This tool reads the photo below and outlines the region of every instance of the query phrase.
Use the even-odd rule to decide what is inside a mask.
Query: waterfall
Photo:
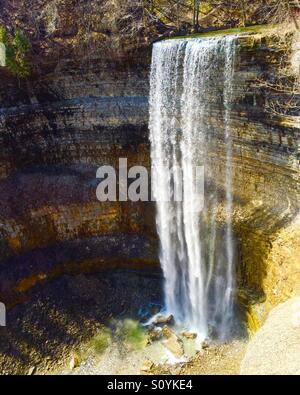
[[[219,338],[226,338],[231,329],[234,306],[234,246],[232,226],[232,156],[231,111],[233,96],[233,80],[236,48],[234,35],[229,37],[178,39],[168,40],[154,44],[151,69],[150,110],[150,129],[152,172],[152,191],[157,207],[156,223],[160,242],[160,261],[164,275],[165,301],[167,311],[173,314],[177,324],[181,326],[197,332],[200,338],[205,338],[213,334]],[[223,198],[219,185],[215,185],[211,178],[213,173],[212,154],[216,154],[216,140],[212,137],[222,132],[224,165]],[[205,189],[203,206],[196,186],[199,181],[195,175],[195,169],[204,169]],[[224,208],[225,224],[221,227],[217,220],[222,201]],[[217,111],[219,126],[212,122]]]

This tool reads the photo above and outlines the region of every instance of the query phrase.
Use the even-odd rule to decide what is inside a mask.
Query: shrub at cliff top
[[[13,34],[9,34],[4,26],[0,25],[0,43],[4,44],[6,49],[5,60],[5,67],[14,75],[20,78],[25,78],[30,74],[30,70],[29,63],[27,59],[27,54],[31,47],[30,43],[28,39],[23,32],[18,29],[15,30]]]

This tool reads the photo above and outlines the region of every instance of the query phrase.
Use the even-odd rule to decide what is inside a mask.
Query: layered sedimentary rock
[[[240,277],[242,281],[239,288],[250,291],[248,295],[250,301],[255,302],[266,301],[262,309],[257,309],[259,320],[263,320],[270,308],[294,294],[298,293],[300,263],[298,250],[300,233],[299,224],[300,193],[299,160],[300,119],[298,115],[293,116],[268,114],[265,109],[265,103],[260,101],[258,94],[254,90],[252,106],[248,107],[248,114],[244,117],[243,110],[239,110],[239,122],[243,122],[242,128],[237,131],[237,139],[240,135],[241,143],[236,143],[235,159],[236,167],[235,186],[240,203],[236,209],[235,222],[240,245]],[[280,42],[276,34],[252,40],[252,49],[256,48],[257,58],[263,60],[260,67],[270,75],[278,73],[280,68],[280,54],[284,51],[289,52],[294,39],[297,43],[300,37],[296,36],[291,41]],[[247,73],[257,70],[257,63],[252,56],[254,70],[249,67],[249,60],[244,63]],[[245,95],[246,103],[250,100],[249,90]],[[287,94],[286,101],[291,98]]]
[[[119,158],[127,158],[128,166],[143,165],[149,168],[150,162],[148,136],[148,74],[152,48],[135,41],[134,45],[120,37],[118,26],[110,25],[111,14],[103,14],[106,5],[92,2],[88,11],[83,3],[85,12],[83,19],[78,17],[78,8],[73,9],[68,1],[56,1],[52,5],[58,13],[48,12],[48,2],[34,3],[31,15],[35,14],[35,22],[26,13],[24,8],[6,4],[2,15],[8,26],[18,25],[29,35],[33,45],[31,56],[31,75],[29,79],[17,81],[6,69],[1,69],[0,108],[0,191],[1,195],[0,256],[0,298],[8,304],[20,300],[20,295],[41,280],[70,271],[89,271],[114,265],[138,267],[157,263],[153,205],[149,203],[114,202],[100,203],[96,197],[97,180],[96,171],[99,166],[110,165],[118,169]],[[87,28],[84,18],[90,19],[88,31],[81,30]],[[100,25],[93,20],[102,17]]]
[[[262,75],[266,78],[279,74],[284,53],[291,53],[291,48],[296,37],[287,36],[283,41],[279,40],[277,31],[267,31],[238,38],[239,50],[235,65],[234,90],[234,103],[231,113],[230,128],[233,141],[233,194],[234,198],[233,221],[236,244],[238,298],[247,308],[247,314],[250,330],[254,330],[265,318],[270,308],[297,292],[299,281],[299,210],[300,206],[299,157],[300,120],[298,116],[271,113],[266,110],[266,102],[264,94],[260,88]],[[222,187],[227,163],[223,153],[224,136],[220,123],[221,116],[217,105],[210,115],[212,124],[212,142],[215,147],[215,156],[211,157],[213,170],[210,179]],[[219,210],[220,227],[225,217],[225,206],[221,204]],[[280,95],[290,101],[289,94],[281,91]]]
[[[96,200],[96,168],[103,164],[117,165],[119,157],[128,158],[128,165],[145,165],[149,170],[150,158],[148,135],[148,81],[151,53],[147,32],[135,38],[120,39],[120,24],[111,24],[105,15],[96,8],[86,12],[83,19],[90,18],[89,30],[82,30],[87,24],[75,15],[68,1],[57,1],[52,3],[57,12],[52,14],[48,9],[47,2],[41,1],[34,5],[35,23],[18,7],[3,15],[7,24],[15,24],[25,29],[32,39],[34,47],[31,60],[33,73],[27,81],[17,81],[5,70],[1,70],[0,148],[0,219],[0,257],[1,299],[13,302],[37,282],[69,270],[90,270],[116,264],[140,265],[157,263],[154,209],[152,203],[101,203]],[[233,220],[237,245],[239,298],[247,307],[249,320],[263,319],[267,305],[277,304],[295,291],[299,271],[299,263],[296,250],[299,243],[299,146],[299,119],[295,116],[272,116],[266,112],[264,96],[254,82],[263,72],[271,75],[277,72],[282,55],[292,43],[279,41],[277,32],[259,32],[240,36],[239,49],[236,61],[234,90],[235,104],[231,114],[233,143],[233,189],[235,202]],[[215,90],[210,93],[212,102],[210,115],[211,135],[216,154],[211,157],[214,184],[224,179],[223,119],[219,107],[218,86],[223,81],[215,81]],[[221,227],[225,209],[220,205],[219,215]],[[265,301],[262,308],[249,308]]]
[[[82,245],[82,249],[90,251],[90,258],[96,259],[94,245],[89,246],[91,238],[106,234],[107,241],[99,239],[99,243],[109,243],[131,233],[133,239],[121,244],[119,240],[111,249],[110,258],[126,261],[126,249],[137,243],[143,246],[141,255],[131,256],[131,261],[144,257],[144,251],[152,251],[150,260],[155,263],[156,255],[144,239],[147,234],[152,240],[154,235],[153,216],[153,207],[151,203],[111,202],[100,203],[96,198],[96,188],[99,182],[96,178],[96,171],[99,166],[110,165],[118,169],[119,158],[127,158],[129,167],[135,165],[143,165],[149,168],[149,151],[147,133],[147,99],[141,96],[137,97],[104,97],[77,99],[43,105],[37,104],[1,110],[1,140],[2,144],[1,173],[1,258],[2,262],[1,283],[8,290],[12,284],[8,280],[6,267],[16,267],[9,262],[12,258],[18,267],[25,262],[22,257],[26,251],[45,248],[51,245],[55,249],[56,244],[77,239]],[[40,277],[49,252],[45,251],[45,257],[38,267],[26,262],[33,271],[25,269],[29,277],[36,275]],[[65,256],[64,261],[82,259],[79,252],[77,258]],[[103,253],[100,248],[97,257],[102,257]],[[140,235],[140,239],[133,236]]]

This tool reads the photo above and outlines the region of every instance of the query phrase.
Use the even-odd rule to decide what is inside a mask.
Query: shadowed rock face
[[[56,372],[60,367],[69,365],[71,351],[83,345],[105,325],[113,329],[115,324],[112,319],[137,318],[141,319],[144,314],[153,314],[153,308],[159,308],[161,301],[161,275],[151,267],[135,270],[114,266],[110,269],[91,273],[67,273],[44,283],[38,284],[24,295],[23,303],[7,311],[7,328],[0,328],[0,347],[1,351],[0,364],[1,374],[28,374],[31,367],[36,367],[37,373],[42,374],[49,373],[49,370]],[[100,238],[96,241],[98,246],[106,240]],[[74,252],[79,250],[75,247]],[[126,240],[132,243],[133,240]]]
[[[111,265],[121,264],[139,266],[158,263],[154,208],[152,203],[99,203],[96,199],[96,168],[106,164],[117,166],[119,157],[128,158],[128,165],[143,165],[150,168],[150,151],[148,137],[148,79],[152,49],[146,40],[154,34],[137,37],[120,37],[118,24],[110,25],[98,9],[85,10],[84,19],[102,15],[102,25],[92,22],[89,32],[80,30],[87,24],[80,21],[69,1],[57,1],[59,18],[53,24],[48,20],[47,2],[41,1],[33,6],[33,19],[12,5],[3,17],[7,23],[16,23],[30,34],[34,49],[32,56],[33,72],[29,80],[19,82],[1,70],[0,107],[0,297],[10,303],[22,299],[22,295],[39,281],[72,271],[88,271]],[[270,74],[276,73],[282,52],[287,48],[275,37],[261,33],[241,37],[235,77],[235,106],[232,114],[234,195],[234,227],[238,248],[239,263],[238,272],[240,300],[247,305],[267,300],[271,305],[292,294],[296,280],[296,260],[293,254],[280,264],[286,240],[284,231],[289,234],[288,240],[298,240],[299,230],[296,219],[299,211],[299,121],[297,117],[271,117],[266,113],[264,98],[252,84],[262,71]],[[216,183],[224,179],[225,160],[222,156],[224,140],[222,125],[223,120],[218,103],[218,86],[223,81],[215,81],[210,118],[212,143],[215,147],[215,155],[211,156],[212,180]],[[221,203],[218,214],[221,227],[224,219],[224,208]],[[278,283],[283,269],[288,281]],[[38,21],[39,35],[35,29],[34,20]],[[259,310],[259,318],[266,314]],[[279,285],[274,295],[274,284]]]
[[[0,136],[1,154],[0,163],[1,203],[0,246],[1,276],[0,297],[10,303],[20,300],[22,293],[41,280],[58,275],[66,271],[90,271],[105,267],[121,265],[136,267],[157,263],[154,208],[152,203],[99,203],[96,198],[96,169],[102,165],[111,165],[118,169],[118,158],[128,158],[128,166],[143,165],[149,168],[150,161],[148,135],[148,78],[151,56],[151,47],[145,45],[145,37],[141,37],[132,44],[132,38],[121,37],[117,13],[111,23],[112,11],[109,2],[82,2],[56,1],[52,3],[55,13],[48,9],[49,2],[42,1],[31,5],[30,16],[25,11],[26,1],[22,1],[17,8],[7,0],[3,6],[3,18],[7,24],[17,24],[29,35],[33,45],[31,57],[32,74],[28,81],[17,81],[4,71],[0,71],[5,86],[0,87]],[[57,20],[51,20],[53,15],[58,15]]]
[[[57,250],[70,251],[66,243],[75,240],[80,244],[82,249],[88,248],[91,238],[106,235],[106,242],[111,243],[110,264],[114,261],[147,261],[144,252],[148,251],[150,262],[157,263],[153,203],[114,202],[100,203],[96,198],[97,179],[95,170],[102,165],[113,165],[117,170],[119,158],[127,158],[129,167],[135,165],[144,165],[149,169],[149,147],[147,133],[147,98],[142,96],[135,97],[111,97],[83,98],[44,104],[27,105],[13,108],[5,108],[1,110],[1,131],[3,150],[1,166],[1,253],[4,278],[1,289],[4,296],[10,288],[10,301],[13,294],[11,288],[15,289],[14,283],[22,273],[28,279],[27,284],[34,285],[38,280],[43,278],[43,265],[32,265],[29,260],[23,259],[23,253],[45,247],[43,263],[47,262],[50,253],[53,266],[75,259],[66,253],[63,260],[57,258]],[[127,259],[125,250],[131,246],[120,242],[121,238],[130,235],[128,242],[138,244],[141,256],[137,251]],[[90,256],[83,259],[104,259],[102,251],[92,247]],[[15,273],[7,277],[5,273],[7,265],[16,268]],[[26,273],[19,268],[23,266],[26,260]],[[78,250],[76,261],[80,261],[81,254]],[[7,260],[17,259],[12,266]],[[20,292],[25,290],[23,286],[17,287]],[[144,238],[148,238],[147,247]],[[104,263],[97,262],[99,267]]]

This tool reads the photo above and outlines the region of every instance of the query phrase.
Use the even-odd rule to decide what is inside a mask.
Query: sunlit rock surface
[[[299,375],[300,371],[300,297],[290,299],[272,310],[265,323],[250,342],[247,348],[246,354],[241,366],[241,375]]]

